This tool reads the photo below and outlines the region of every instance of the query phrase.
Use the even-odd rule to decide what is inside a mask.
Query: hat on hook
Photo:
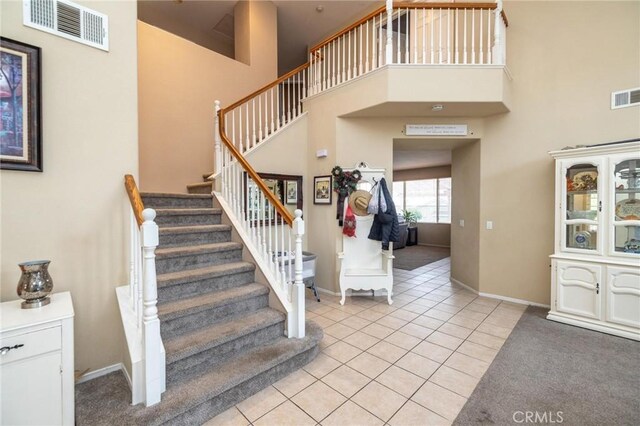
[[[368,214],[367,210],[369,202],[372,196],[368,191],[360,190],[355,190],[349,197],[348,203],[352,210],[355,215],[360,216],[367,216]]]

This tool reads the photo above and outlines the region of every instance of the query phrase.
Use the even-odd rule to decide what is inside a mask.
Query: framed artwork
[[[330,205],[332,202],[332,187],[331,182],[332,178],[331,174],[326,176],[318,176],[314,177],[314,204],[325,204]]]
[[[286,181],[286,204],[291,205],[297,205],[298,195],[298,182],[296,181]]]
[[[2,37],[0,37],[0,168],[5,169],[42,172],[42,140],[41,117],[41,59],[40,48]]]

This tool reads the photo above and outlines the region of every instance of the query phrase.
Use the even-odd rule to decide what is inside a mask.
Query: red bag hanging
[[[347,207],[344,218],[343,230],[343,234],[351,237],[355,237],[356,227],[356,218],[354,213],[348,204]]]

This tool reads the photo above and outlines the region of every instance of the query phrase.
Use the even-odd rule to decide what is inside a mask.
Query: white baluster
[[[166,368],[161,362],[161,351],[160,322],[158,317],[157,300],[157,286],[155,260],[155,250],[159,241],[158,227],[154,221],[157,213],[152,209],[146,209],[142,212],[144,220],[142,226],[144,294],[143,331],[144,371],[145,395],[145,405],[150,406],[160,402],[160,395],[165,386],[163,382],[164,373],[161,369]]]
[[[263,139],[263,129],[262,125],[263,121],[262,104],[262,98],[263,94],[261,94],[257,97],[258,105],[258,140],[260,143]],[[266,132],[265,135],[266,137]]]
[[[278,214],[279,213],[275,212],[274,219],[274,258],[275,274],[276,282],[280,285],[280,277],[279,258],[281,254],[278,249],[279,249],[278,239]]]
[[[495,33],[494,38],[494,44],[495,50],[493,53],[494,63],[500,65],[504,65],[506,61],[506,38],[504,33],[506,32],[506,24],[502,18],[501,14],[503,9],[503,0],[497,0],[497,6],[495,10],[495,22],[494,29]]]
[[[446,17],[447,15],[447,42],[446,46],[447,50],[447,64],[451,64],[451,31],[452,33],[451,26],[451,8],[450,10],[448,7]]]
[[[214,145],[214,172],[218,174],[221,170],[222,165],[221,152],[221,147],[220,126],[219,117],[220,105],[220,101],[216,100],[214,103],[215,107],[214,108]]]
[[[287,235],[286,239],[288,242],[288,255],[289,259],[288,266],[288,277],[287,282],[292,284],[294,280],[293,271],[293,261],[292,257],[294,253],[292,250],[291,227],[286,227],[287,231]],[[288,287],[287,295],[289,296],[289,300],[291,300],[291,295]]]
[[[351,80],[351,31],[349,31],[347,35],[347,70],[346,74],[347,80]]]
[[[463,16],[464,20],[463,31],[463,64],[467,64],[468,53],[467,48],[467,9],[464,9],[464,13]]]
[[[413,63],[416,64],[418,63],[418,58],[417,60],[418,52],[418,28],[417,23],[418,13],[418,9],[411,9],[410,16],[413,21],[414,29],[414,44],[413,48],[414,52],[414,58]]]
[[[277,106],[274,102],[273,98],[275,97],[277,89],[278,91],[278,86],[275,86],[271,88],[271,133],[272,133],[276,131],[275,123],[278,119]]]
[[[408,7],[405,11],[406,18],[405,35],[405,55],[404,62],[406,63],[410,63],[409,45],[410,45],[409,23],[410,20],[409,11]]]
[[[261,218],[263,214],[264,208],[264,193],[257,187],[258,208],[256,214],[256,219],[255,223],[256,231],[256,246],[259,251],[262,245],[262,233],[261,235],[262,230],[261,228],[263,224]]]
[[[368,70],[369,58],[369,20],[366,23],[366,34],[365,38],[366,44],[363,51],[363,33],[365,29],[364,25],[359,27],[359,49],[360,53],[359,58],[359,63],[358,74],[360,75],[365,71],[363,70]],[[375,15],[374,17],[374,23],[375,21]]]
[[[237,108],[238,112],[238,143],[236,147],[239,151],[241,153],[245,152],[244,151],[243,144],[244,140],[243,135],[243,128],[244,128],[243,124],[242,109],[242,105]]]
[[[287,292],[287,288],[286,277],[284,257],[287,255],[286,251],[286,247],[284,241],[284,230],[285,226],[284,219],[282,215],[280,215],[280,228],[281,254],[283,257],[280,263],[281,275],[281,289],[285,292]]]
[[[480,64],[484,64],[484,53],[483,42],[484,38],[483,29],[483,9],[479,9],[480,16],[479,19],[479,25],[480,23],[479,32],[479,62]]]
[[[475,8],[471,10],[471,64],[476,64],[476,59],[475,40],[476,36],[475,31]]]
[[[442,41],[442,8],[439,8],[439,17],[438,22],[439,20],[438,39],[438,61],[441,65],[443,63],[442,59],[443,53],[442,55],[443,50]]]
[[[250,127],[249,122],[250,120],[249,103],[245,103],[245,134],[246,138],[245,145],[245,152],[251,149],[251,142]]]
[[[458,34],[459,32],[458,28],[459,24],[459,9],[455,9],[455,22],[454,29],[455,27],[454,40],[454,50],[455,48],[454,57],[454,63],[457,64],[459,63],[459,38]]]
[[[491,10],[487,10],[487,39],[486,43],[487,55],[487,64],[492,64],[491,40],[492,33],[491,30]]]
[[[263,209],[263,213],[261,219],[261,226],[262,234],[261,232],[262,250],[262,254],[263,258],[267,257],[268,250],[267,245],[267,235],[266,237],[267,228],[266,230],[267,222],[266,224],[267,211],[271,209],[271,203],[269,202],[265,207],[265,209]]]
[[[396,46],[397,44],[396,53],[396,58],[395,63],[399,64],[402,63],[401,52],[401,10],[399,9],[398,8],[397,13],[398,28],[397,37],[397,41]],[[392,26],[390,29],[393,30]]]
[[[393,23],[393,0],[386,0],[387,26],[386,42],[385,57],[385,64],[389,64],[393,63],[393,50],[392,41],[393,33],[392,35]],[[382,30],[382,23],[380,28]]]
[[[426,62],[426,13],[427,13],[426,9],[422,9],[422,59],[422,63],[425,64]]]
[[[250,146],[251,148],[255,147],[256,143],[256,112],[255,99],[254,97],[251,101],[252,107],[252,126],[251,124],[252,130],[252,137]]]
[[[269,265],[273,273],[276,268],[275,267],[274,261],[273,236],[273,208],[269,208],[268,213],[269,234],[268,253]]]
[[[434,19],[435,11],[434,9],[430,9],[430,18],[431,16],[430,23],[430,64],[434,64],[435,60],[434,55],[435,55],[434,48],[434,30],[435,32],[434,26],[435,28]]]
[[[298,209],[295,212],[295,218],[293,224],[293,233],[295,237],[295,280],[293,285],[292,298],[292,311],[294,314],[294,320],[288,324],[293,325],[289,331],[289,337],[301,338],[305,338],[305,286],[303,282],[303,265],[302,242],[302,237],[305,232],[305,226],[302,217],[302,211]]]

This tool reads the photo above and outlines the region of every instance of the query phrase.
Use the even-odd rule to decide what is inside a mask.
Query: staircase
[[[210,194],[173,194],[141,193],[144,207],[156,209],[159,231],[159,244],[156,253],[159,329],[166,354],[166,390],[159,404],[132,412],[136,424],[200,424],[302,366],[315,357],[323,331],[313,323],[307,323],[307,336],[302,339],[285,338],[285,314],[269,307],[269,288],[255,282],[255,264],[243,260],[243,244],[231,241],[232,227],[222,223],[222,211],[215,207]]]

